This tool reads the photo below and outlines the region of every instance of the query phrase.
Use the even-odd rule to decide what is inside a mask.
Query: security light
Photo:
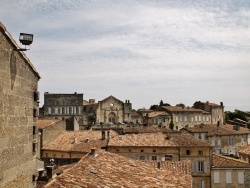
[[[25,45],[25,48],[21,48],[19,50],[18,48],[13,51],[26,51],[31,49],[27,49],[26,46],[30,46],[28,45],[32,44],[33,40],[33,34],[21,33],[20,32],[19,40],[22,45]]]
[[[28,45],[32,44],[33,40],[33,34],[21,33],[20,34],[19,41],[24,45]]]

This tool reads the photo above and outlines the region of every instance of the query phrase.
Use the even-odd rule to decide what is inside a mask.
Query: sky
[[[222,101],[226,110],[233,111],[237,109],[250,112],[250,0],[244,0],[125,0],[95,0],[91,1],[73,0],[0,0],[0,20],[18,43],[20,33],[30,33],[34,35],[34,40],[26,54],[40,74],[39,89],[41,97],[41,105],[43,105],[44,92],[57,93],[72,93],[76,92],[84,94],[84,100],[94,99],[100,101],[111,95],[122,101],[130,100],[134,109],[147,108],[154,104],[159,104],[160,100],[173,106],[180,103],[190,106],[196,101],[210,102],[218,104]]]

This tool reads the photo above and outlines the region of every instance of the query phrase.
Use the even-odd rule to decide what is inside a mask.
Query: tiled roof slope
[[[233,125],[220,125],[218,126],[214,124],[204,124],[200,125],[194,125],[194,127],[183,128],[190,132],[195,133],[204,132],[208,133],[208,136],[219,135],[235,135],[246,134],[250,134],[250,132],[248,128],[240,127],[240,129],[238,131],[233,129],[234,128]]]
[[[184,107],[174,106],[162,106],[162,108],[168,110],[172,112],[201,112],[205,114],[210,113],[208,112],[203,110],[190,107],[186,107],[182,108]]]
[[[35,123],[38,129],[43,129],[60,121],[62,120],[54,119],[45,119],[47,120],[43,119],[40,119],[35,122],[37,123]]]
[[[149,118],[151,118],[159,116],[170,116],[170,114],[164,111],[152,111],[154,112],[150,112],[148,115]]]
[[[116,154],[103,151],[97,150],[98,155],[94,157],[90,155],[87,155],[80,160],[76,165],[69,169],[65,172],[49,183],[46,187],[53,188],[62,187],[60,188],[75,187],[86,187],[90,188],[99,187],[107,187],[118,188],[122,187],[126,188],[145,187],[153,187],[157,188],[172,187],[187,188],[191,187],[191,175],[185,175],[176,171],[172,171],[159,169],[152,167],[151,165],[122,156]]]
[[[214,153],[213,156],[213,166],[216,167],[246,167],[250,168],[250,167],[249,163],[233,158],[220,155]]]
[[[151,126],[140,126],[138,127],[128,127],[123,129],[124,133],[150,133],[161,132],[161,130],[159,128]]]
[[[237,152],[240,153],[248,155],[250,155],[250,145],[245,145],[247,146],[243,146],[238,149]]]
[[[210,144],[206,142],[199,139],[194,138],[193,136],[189,134],[174,135],[168,136],[170,135],[165,135],[162,133],[147,133],[143,134],[132,134],[122,135],[116,136],[110,139],[108,146],[130,147],[137,147],[141,146],[152,147],[200,147],[208,147],[211,145]]]
[[[93,131],[90,130],[86,131],[65,131],[54,140],[43,147],[42,149],[45,150],[63,151],[70,152],[68,151],[74,152],[72,151],[81,152],[89,152],[90,148],[101,148],[107,146],[107,144],[108,140],[102,140],[102,132],[100,131]],[[115,135],[117,135],[118,134],[114,131],[110,130],[110,138]]]

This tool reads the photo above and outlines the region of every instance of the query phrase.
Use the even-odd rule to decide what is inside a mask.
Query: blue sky
[[[114,0],[99,1],[63,0],[0,0],[0,19],[17,42],[20,32],[34,33],[34,41],[31,46],[31,50],[26,53],[40,74],[42,78],[39,82],[39,89],[43,98],[44,92],[59,93],[71,93],[75,92],[84,93],[84,100],[92,99],[101,100],[111,95],[123,101],[128,100],[133,103],[133,108],[148,108],[153,104],[158,104],[161,100],[172,105],[183,103],[188,106],[192,106],[195,101],[209,101],[218,104],[223,101],[226,110],[232,110],[237,109],[250,111],[250,0],[244,0],[168,0],[164,1],[158,0],[151,1],[143,0],[124,1]]]

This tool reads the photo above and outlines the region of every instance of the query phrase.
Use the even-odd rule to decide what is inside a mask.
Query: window
[[[206,133],[201,133],[201,139],[204,140],[206,139]]]
[[[197,121],[197,116],[195,116],[195,121]]]
[[[204,172],[204,162],[202,161],[198,161],[198,172]]]
[[[238,183],[240,184],[244,184],[244,172],[238,172]]]
[[[221,149],[219,148],[215,148],[215,153],[217,154],[221,154]]]
[[[217,145],[220,146],[221,144],[221,140],[217,140]]]
[[[55,114],[58,114],[58,108],[55,108]]]
[[[226,172],[226,183],[232,183],[232,176],[231,172]]]
[[[153,152],[156,152],[156,150],[153,150]]]
[[[214,146],[215,146],[215,140],[212,140],[212,141],[211,145]]]
[[[186,150],[186,155],[190,155],[191,153],[191,151],[190,150]]]
[[[195,138],[199,139],[199,133],[195,133],[194,136]]]
[[[48,114],[51,114],[51,108],[49,106],[48,110]]]
[[[230,137],[229,140],[229,145],[233,145],[234,143],[234,138]]]
[[[199,188],[205,188],[205,181],[203,180],[199,180]]]
[[[145,161],[144,160],[147,158],[144,156],[139,156],[139,160]]]
[[[157,160],[157,156],[152,156],[151,159],[152,160],[156,161]]]
[[[219,172],[214,172],[214,183],[220,183],[220,176]]]
[[[65,109],[66,108],[62,107],[62,114],[65,114]]]
[[[69,107],[69,114],[72,114],[72,107]]]
[[[203,155],[203,150],[199,150],[198,153],[198,155]]]
[[[141,152],[144,152],[144,150],[141,150]]]

